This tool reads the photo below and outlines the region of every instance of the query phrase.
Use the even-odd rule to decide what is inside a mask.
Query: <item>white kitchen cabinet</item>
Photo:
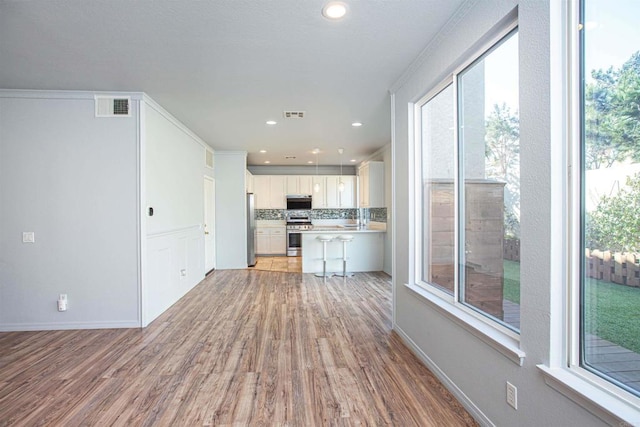
[[[270,209],[270,176],[262,175],[255,175],[253,178],[253,184],[255,208],[258,209]]]
[[[269,186],[270,190],[270,209],[286,209],[286,176],[278,176],[274,175],[270,177],[270,182]]]
[[[286,231],[285,227],[258,227],[256,234],[256,254],[261,255],[282,255],[286,254]]]
[[[356,204],[355,191],[357,178],[354,176],[342,176],[342,182],[346,185],[343,192],[339,192],[339,185],[341,177],[336,175],[329,176],[322,176],[314,177],[313,181],[314,185],[317,181],[320,185],[320,191],[317,193],[313,192],[313,208],[331,209],[340,208],[356,208]]]
[[[342,176],[342,181],[344,185],[344,190],[341,192],[339,192],[339,208],[356,208],[357,206],[356,196],[357,180],[357,176]]]
[[[253,176],[247,169],[245,172],[245,187],[246,193],[254,193]]]
[[[309,195],[313,193],[313,184],[312,179],[313,177],[309,175],[301,175],[303,176],[299,176],[299,194],[305,195]]]
[[[319,191],[317,192],[312,188],[312,204],[312,209],[319,209],[326,208],[326,181],[325,176],[312,176],[312,187],[314,187],[317,183],[319,186]]]
[[[291,175],[286,177],[286,195],[307,195],[312,194],[312,188],[313,184],[311,175]]]
[[[384,194],[384,162],[380,161],[372,161],[363,163],[358,169],[359,181],[359,201],[360,207],[385,207]]]
[[[338,186],[339,176],[324,176],[325,206],[327,208],[339,208],[340,201],[339,198]]]
[[[255,203],[256,209],[286,209],[285,185],[287,176],[267,175],[255,175],[253,178],[253,183],[255,198]]]

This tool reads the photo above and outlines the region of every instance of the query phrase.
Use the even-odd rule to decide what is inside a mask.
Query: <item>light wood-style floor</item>
[[[293,426],[359,425],[448,426],[476,425],[471,416],[390,330],[390,278],[382,273],[359,273],[352,279],[332,278],[325,282],[313,275],[249,270],[216,271],[145,329],[98,330],[0,333],[0,425],[111,426],[288,425]]]
[[[298,257],[276,256],[272,257],[262,256],[258,256],[256,259],[256,265],[250,268],[257,270],[298,273],[302,273],[302,258]]]

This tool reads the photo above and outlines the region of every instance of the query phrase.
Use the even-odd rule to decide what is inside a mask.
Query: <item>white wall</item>
[[[393,214],[393,186],[392,188],[393,176],[392,147],[389,143],[367,160],[384,162],[384,183],[385,205],[387,212],[387,227],[385,235],[384,252],[384,264],[383,271],[391,276],[393,275],[392,266],[393,238],[393,230],[392,226]]]
[[[205,158],[205,145],[201,140],[146,96],[143,110],[144,158],[144,202],[142,207],[146,239],[143,254],[144,271],[143,280],[143,325],[147,325],[190,290],[204,278],[204,217],[203,182]],[[153,217],[148,214],[149,206],[154,208]]]
[[[138,236],[137,137],[138,103],[133,101],[132,118],[94,118],[93,93],[72,93],[0,91],[0,330],[24,330],[139,326],[138,266],[137,251]],[[58,313],[56,303],[59,293],[68,294],[68,311]],[[35,243],[22,243],[22,231],[35,231]]]
[[[551,302],[552,276],[550,249],[553,237],[551,232],[552,204],[551,140],[556,140],[550,129],[550,54],[552,47],[550,40],[550,17],[560,3],[550,0],[496,0],[468,2],[450,22],[438,39],[424,53],[424,60],[416,62],[393,89],[395,102],[394,160],[396,209],[394,213],[396,231],[394,285],[395,329],[447,384],[480,421],[502,426],[576,426],[601,425],[601,420],[545,384],[542,374],[536,365],[549,362]],[[521,198],[522,216],[521,293],[521,325],[520,348],[527,354],[521,367],[451,319],[404,285],[411,280],[412,260],[410,246],[413,236],[410,219],[412,187],[409,124],[410,103],[415,102],[437,84],[474,50],[481,39],[517,6],[519,15],[520,73]],[[518,387],[518,411],[510,407],[505,402],[505,387],[507,380]]]
[[[215,151],[216,204],[216,265],[218,269],[241,269],[247,267],[247,225],[245,184],[246,152],[226,151]]]

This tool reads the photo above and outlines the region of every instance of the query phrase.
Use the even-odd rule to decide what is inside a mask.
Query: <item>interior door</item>
[[[215,182],[212,178],[205,176],[204,181],[204,232],[205,236],[204,240],[205,260],[205,271],[208,272],[214,269],[216,265],[215,262],[216,255],[215,240]]]

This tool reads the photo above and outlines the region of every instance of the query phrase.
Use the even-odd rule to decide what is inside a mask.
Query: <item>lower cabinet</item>
[[[286,231],[285,227],[264,227],[257,229],[256,250],[256,254],[261,255],[286,255]]]

